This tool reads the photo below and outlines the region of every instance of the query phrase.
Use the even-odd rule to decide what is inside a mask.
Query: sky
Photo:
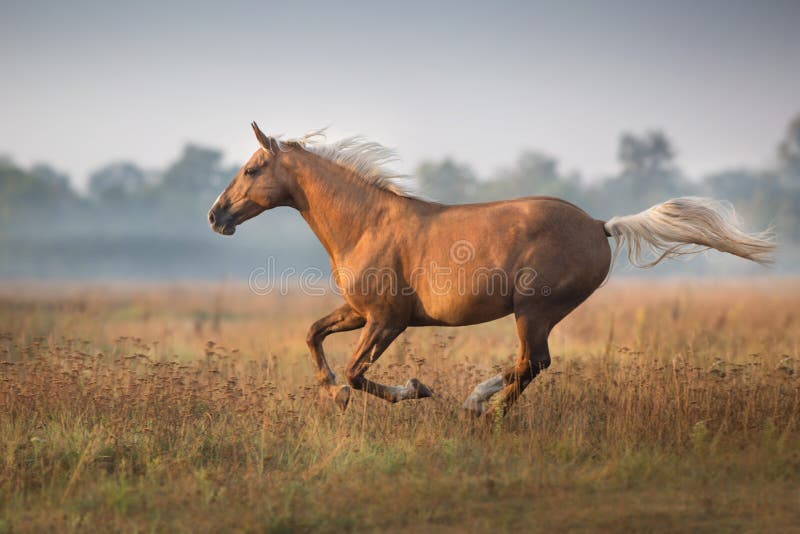
[[[691,176],[736,166],[763,167],[774,162],[775,148],[792,116],[800,113],[800,4],[797,0],[629,2],[330,2],[45,2],[0,0],[0,152],[25,165],[44,160],[69,173],[78,187],[85,185],[89,171],[111,161],[132,160],[148,168],[160,168],[176,158],[187,141],[223,149],[229,162],[243,161],[257,148],[248,123],[255,119],[265,131],[293,136],[328,124],[331,138],[358,133],[396,149],[401,159],[396,168],[408,173],[423,159],[450,156],[472,165],[482,176],[511,163],[522,149],[538,149],[559,159],[565,171],[577,171],[590,181],[617,170],[616,149],[620,133],[662,128],[674,142],[681,168]]]

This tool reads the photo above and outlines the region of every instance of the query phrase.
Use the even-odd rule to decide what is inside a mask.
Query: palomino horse
[[[370,380],[364,375],[397,336],[410,326],[457,326],[488,322],[514,313],[520,345],[515,364],[475,387],[464,406],[479,415],[491,409],[505,413],[536,375],[550,364],[548,336],[554,326],[594,292],[606,279],[613,259],[608,237],[616,238],[617,248],[627,244],[630,261],[637,266],[651,266],[666,258],[712,248],[766,264],[775,246],[767,234],[747,234],[738,228],[734,212],[715,200],[696,198],[676,198],[637,214],[598,221],[567,201],[549,197],[530,197],[497,202],[450,206],[415,198],[397,187],[382,166],[392,154],[380,145],[353,138],[331,144],[314,143],[314,134],[288,142],[266,136],[254,122],[252,126],[260,146],[216,200],[207,216],[215,232],[230,236],[243,221],[277,206],[290,206],[299,211],[329,254],[334,279],[347,302],[310,326],[307,341],[320,385],[345,410],[353,387],[391,402],[432,396],[429,388],[413,378],[403,386],[388,386]],[[344,374],[348,385],[339,384],[323,353],[322,341],[330,334],[362,328],[363,332]]]

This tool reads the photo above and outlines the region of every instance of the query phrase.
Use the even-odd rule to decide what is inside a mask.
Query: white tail
[[[732,254],[764,265],[772,263],[772,254],[776,247],[773,234],[769,231],[753,234],[747,233],[741,229],[741,224],[731,205],[708,198],[692,197],[670,199],[637,214],[613,218],[604,224],[606,232],[616,240],[614,259],[626,244],[630,263],[638,267],[651,267],[665,259],[701,252],[711,248]]]

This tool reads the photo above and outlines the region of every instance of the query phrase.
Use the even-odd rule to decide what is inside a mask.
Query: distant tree
[[[669,141],[663,133],[658,131],[651,131],[639,137],[627,132],[621,136],[618,149],[618,159],[622,167],[622,174],[628,177],[634,186],[635,193],[639,196],[648,190],[658,186],[659,182],[670,177],[673,170],[674,151]]]
[[[538,195],[554,196],[573,201],[579,200],[580,194],[580,178],[576,175],[563,175],[559,170],[559,163],[555,158],[537,151],[528,150],[521,153],[513,167],[502,169],[495,174],[492,180],[482,184],[483,197],[492,199],[509,198]]]
[[[60,192],[67,195],[72,195],[69,176],[65,173],[59,171],[47,164],[40,163],[35,165],[31,169],[31,174],[35,177],[42,181],[43,185],[49,188],[55,193]]]
[[[221,166],[223,154],[219,151],[190,144],[184,148],[181,157],[166,170],[163,176],[163,188],[170,192],[198,194],[209,194],[213,192],[218,193],[223,181],[223,173]]]
[[[438,162],[423,162],[417,169],[416,173],[421,193],[437,201],[452,203],[468,202],[474,200],[478,182],[477,177],[469,166],[458,163],[448,158]]]
[[[657,131],[651,131],[639,137],[629,133],[625,133],[621,136],[618,151],[618,158],[623,168],[623,172],[643,175],[666,171],[671,168],[675,154],[672,145],[663,132]]]
[[[800,242],[800,113],[792,119],[787,127],[784,137],[778,147],[779,165],[771,192],[775,201],[770,206],[770,212],[775,219],[779,238],[784,239],[790,239],[796,242]]]
[[[0,161],[0,218],[14,218],[18,220],[29,218],[41,219],[43,213],[53,213],[78,204],[78,197],[70,187],[68,176],[46,165],[40,164],[27,171],[19,167],[11,160],[3,157]]]
[[[675,152],[672,144],[663,132],[657,131],[650,131],[641,136],[625,133],[621,136],[617,154],[622,170],[617,183],[608,184],[617,189],[625,189],[632,200],[638,203],[650,202],[664,195],[680,194],[682,187],[680,176],[674,164]],[[621,190],[614,193],[619,194]]]
[[[787,182],[795,186],[800,186],[800,114],[789,123],[784,138],[778,148],[778,152],[781,169],[781,173]]]
[[[30,185],[30,178],[25,171],[15,165],[13,161],[7,157],[3,157],[0,161],[0,220],[10,219],[17,206],[21,196],[25,195]]]
[[[94,197],[103,201],[118,203],[124,201],[142,190],[146,184],[146,175],[140,168],[133,163],[127,162],[117,162],[105,166],[93,172],[89,179],[89,193]]]
[[[619,173],[594,183],[584,190],[586,207],[593,215],[606,218],[611,216],[643,209],[672,197],[698,194],[698,185],[687,180],[681,173],[675,164],[675,150],[669,139],[662,131],[652,131],[641,135],[624,133],[620,136],[617,155],[621,168]]]

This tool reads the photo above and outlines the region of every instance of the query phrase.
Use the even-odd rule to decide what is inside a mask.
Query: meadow
[[[23,285],[0,288],[0,532],[69,531],[301,531],[584,531],[798,531],[800,513],[800,282],[791,279],[638,281],[619,278],[610,281],[551,334],[552,366],[535,380],[505,419],[474,419],[463,414],[459,405],[475,385],[509,363],[516,351],[515,327],[510,319],[472,327],[411,329],[398,339],[369,374],[384,383],[402,383],[413,375],[432,387],[436,397],[392,405],[356,391],[344,415],[318,394],[304,336],[309,323],[337,306],[336,296],[254,295],[243,282],[146,284]],[[356,342],[357,332],[328,337],[326,352],[339,375]]]

